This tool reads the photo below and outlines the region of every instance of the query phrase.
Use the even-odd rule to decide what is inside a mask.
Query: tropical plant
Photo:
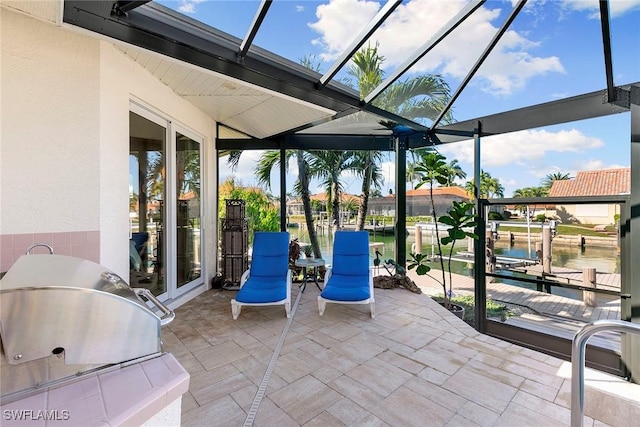
[[[381,257],[382,255],[376,248],[375,253],[376,256],[373,262],[376,267],[382,265],[387,272],[389,276],[376,276],[374,279],[374,286],[387,288],[402,287],[415,293],[422,293],[421,289],[406,275],[407,269],[392,259],[382,260]],[[426,264],[429,258],[421,254],[411,254],[412,258],[409,269],[416,268],[419,275],[423,275],[430,271],[430,267]]]
[[[342,211],[348,214],[348,218],[350,219],[353,213],[357,213],[359,205],[356,199],[352,197],[348,197],[343,199],[341,203],[341,207]]]
[[[504,188],[497,178],[492,177],[488,172],[481,170],[480,185],[480,198],[504,197]],[[474,180],[466,181],[465,187],[464,187],[468,194],[470,194],[473,198],[475,186]]]
[[[446,186],[455,186],[455,179],[464,179],[468,175],[464,171],[459,164],[457,159],[453,159],[452,161],[447,164],[445,168],[447,179]]]
[[[299,63],[306,68],[321,74],[321,70],[322,60],[317,58],[316,56],[312,54],[313,55],[306,55],[303,57],[299,59]]]
[[[541,185],[547,189],[547,190],[550,189],[554,182],[558,180],[569,180],[570,178],[570,174],[568,173],[554,172],[556,173],[547,174],[541,181]]]
[[[468,237],[476,240],[478,237],[475,233],[465,230],[465,228],[472,228],[477,225],[476,218],[471,212],[474,207],[474,203],[468,202],[453,201],[452,205],[447,214],[439,218],[439,222],[448,225],[447,233],[448,235],[442,238],[441,243],[445,245],[450,245],[448,261],[449,286],[446,290],[446,282],[443,286],[445,307],[450,308],[451,300],[453,296],[452,285],[451,259],[454,247],[456,241]]]
[[[297,158],[298,174],[298,179],[294,185],[294,192],[299,195],[303,204],[303,209],[311,246],[317,258],[322,258],[321,250],[314,225],[313,210],[312,212],[311,194],[309,188],[310,179],[309,154],[302,150],[287,150],[285,153],[285,169],[293,156]],[[283,167],[280,163],[281,158],[280,151],[274,150],[270,150],[263,153],[259,159],[255,171],[259,183],[267,185],[270,189],[271,183],[271,171],[276,166]],[[238,166],[242,151],[230,151],[227,162],[235,171]]]
[[[548,188],[540,186],[541,187],[525,187],[520,189],[516,189],[513,194],[513,198],[525,198],[546,197],[548,194]],[[522,213],[526,212],[526,205],[519,204],[514,207]]]
[[[429,183],[430,189],[430,199],[432,207],[432,215],[436,237],[438,254],[442,273],[442,281],[439,281],[443,287],[444,299],[444,305],[447,309],[451,309],[452,286],[451,257],[453,253],[455,242],[466,237],[478,238],[473,232],[466,231],[464,228],[475,227],[476,223],[475,216],[471,213],[474,203],[455,201],[445,214],[438,219],[433,194],[433,184],[436,182],[442,185],[447,183],[450,164],[456,165],[455,161],[447,163],[445,157],[436,151],[423,152],[421,159],[416,166],[416,171],[422,177],[416,188]],[[412,259],[408,266],[409,270],[415,268],[418,275],[427,274],[430,269],[424,262],[427,256],[420,254],[411,254]],[[442,245],[450,245],[447,269],[445,269]],[[447,236],[440,238],[438,223],[448,225]],[[448,269],[449,276],[448,289],[446,273]]]
[[[219,196],[218,213],[219,217],[223,219],[225,212],[226,200],[231,199],[241,199],[245,201],[245,214],[248,219],[249,235],[251,236],[254,231],[277,231],[279,228],[279,213],[278,209],[269,199],[264,192],[257,188],[249,188],[245,187],[240,183],[236,183],[233,178],[229,178],[224,182],[219,185],[218,192]]]
[[[316,258],[322,258],[319,242],[315,228],[312,214],[311,195],[309,189],[310,178],[309,173],[309,164],[305,156],[305,152],[301,150],[296,150],[296,156],[298,168],[298,179],[295,185],[295,189],[300,195],[302,201],[306,224],[307,224],[307,230],[312,248]]]
[[[449,87],[445,80],[439,75],[421,75],[391,85],[373,101],[373,105],[406,118],[417,121],[436,118],[447,104],[450,97]],[[354,54],[351,65],[348,70],[348,74],[357,80],[361,99],[365,98],[383,81],[384,75],[383,64],[386,58],[378,53],[378,43],[374,47],[370,44]],[[363,229],[368,205],[368,199],[371,192],[371,185],[375,185],[375,171],[367,169],[375,167],[376,162],[370,160],[362,170],[363,180],[360,209],[364,214],[359,213],[356,226],[357,229]],[[446,124],[453,121],[452,114],[449,110],[443,119]],[[380,123],[386,127],[393,129],[396,123]],[[372,151],[369,155],[372,159],[380,155]]]
[[[429,151],[422,154],[421,158],[417,163],[415,169],[420,177],[420,182],[417,184],[416,189],[425,184],[429,184],[430,194],[430,199],[432,210],[431,214],[433,219],[438,250],[438,254],[442,254],[442,249],[439,234],[439,230],[437,216],[433,194],[433,186],[435,181],[441,185],[447,182],[446,169],[446,157],[435,151]],[[442,284],[446,283],[444,260],[440,255],[440,261],[442,273]]]
[[[309,153],[309,175],[319,178],[326,189],[328,202],[327,207],[332,219],[333,228],[335,232],[339,228],[340,222],[339,208],[343,191],[342,183],[340,177],[343,172],[352,168],[353,158],[352,152],[346,151],[314,151]]]
[[[420,177],[419,176],[416,172],[415,169],[416,164],[414,161],[410,161],[407,163],[406,172],[406,177],[407,181],[411,184],[411,189],[415,188],[414,182],[418,181]]]
[[[368,208],[368,200],[372,196],[371,191],[372,186],[380,194],[380,188],[383,181],[383,176],[379,164],[382,154],[378,151],[359,151],[354,154],[353,170],[362,178],[362,183],[356,223],[356,232],[364,229],[365,220]]]

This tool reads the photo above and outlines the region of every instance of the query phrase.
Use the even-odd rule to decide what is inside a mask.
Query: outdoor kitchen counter
[[[83,426],[180,426],[181,397],[189,388],[189,375],[172,354],[167,354],[116,370],[88,376],[84,379],[56,388],[52,388],[32,396],[0,406],[2,420],[0,424],[4,427],[18,426],[22,427]]]

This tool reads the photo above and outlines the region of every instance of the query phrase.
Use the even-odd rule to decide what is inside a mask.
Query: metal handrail
[[[571,388],[571,427],[582,427],[584,415],[584,376],[585,354],[587,340],[593,335],[600,332],[609,331],[626,332],[640,335],[640,324],[636,324],[625,321],[617,320],[597,320],[582,327],[575,335],[572,342],[572,346],[571,361],[572,365]]]

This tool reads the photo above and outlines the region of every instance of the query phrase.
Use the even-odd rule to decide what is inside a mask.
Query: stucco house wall
[[[203,227],[205,234],[205,270],[209,277],[215,270],[215,189],[205,183],[215,182],[215,121],[176,94],[115,47],[110,41],[82,33],[70,27],[56,25],[5,9],[0,8],[1,61],[0,74],[1,107],[0,160],[0,271],[5,271],[31,242],[50,241],[57,253],[83,257],[101,263],[124,277],[128,276],[129,105],[132,100],[201,135],[204,139],[203,198],[204,207]]]
[[[426,195],[408,195],[406,199],[406,216],[428,216],[432,215],[432,207],[430,197]],[[368,205],[369,215],[395,215],[395,195],[388,195],[390,196],[371,198]],[[452,205],[453,201],[467,201],[470,199],[453,194],[434,194],[434,200],[435,208],[437,216],[444,215]]]

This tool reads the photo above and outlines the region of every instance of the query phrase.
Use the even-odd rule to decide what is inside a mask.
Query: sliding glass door
[[[129,162],[130,175],[129,192],[129,230],[130,284],[134,287],[146,287],[164,299],[176,297],[202,283],[201,199],[202,138],[186,129],[132,102],[130,114],[130,139]]]

